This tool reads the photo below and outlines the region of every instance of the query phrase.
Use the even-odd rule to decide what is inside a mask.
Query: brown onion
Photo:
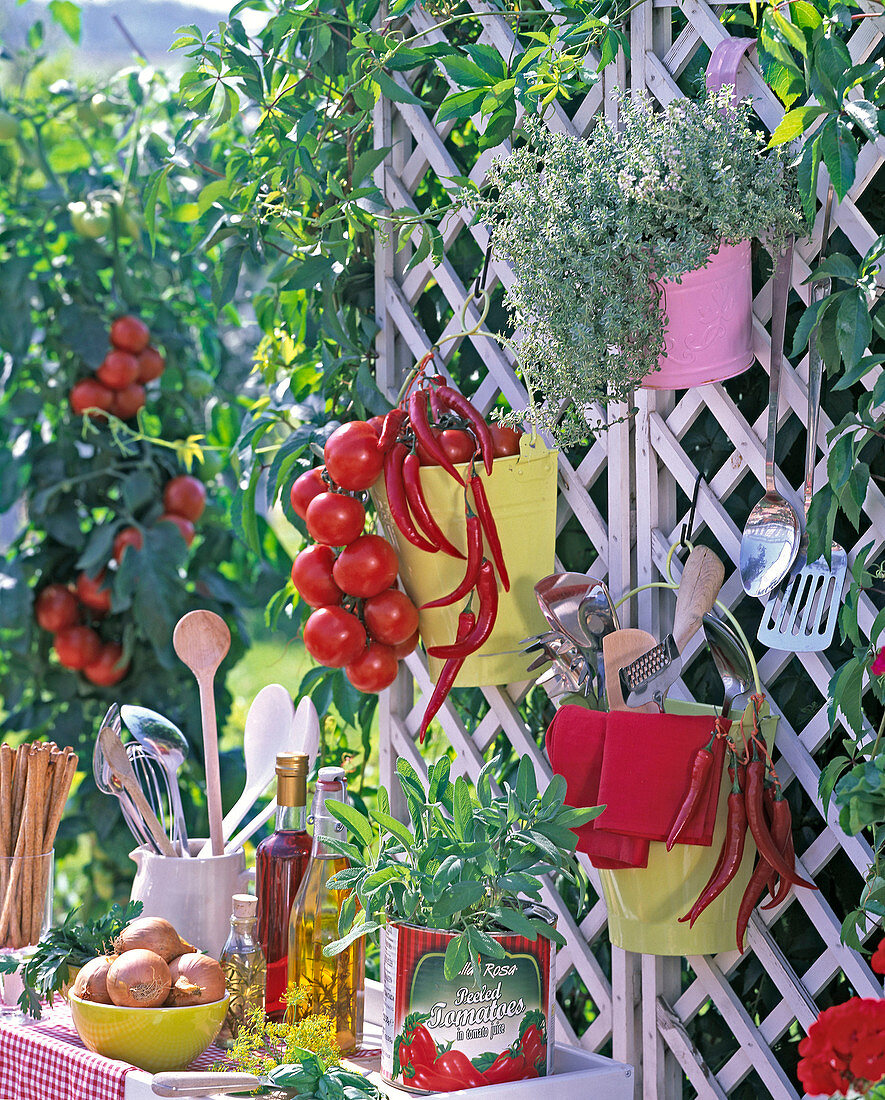
[[[225,977],[220,963],[208,956],[200,953],[189,953],[179,957],[170,964],[172,983],[166,1004],[178,1007],[220,1001],[225,995]]]
[[[87,962],[79,971],[74,981],[70,991],[72,995],[82,1000],[103,1004],[112,1004],[107,985],[107,973],[110,966],[114,961],[114,956],[101,955]]]
[[[171,981],[169,966],[157,953],[143,949],[131,949],[115,958],[107,972],[107,989],[113,1003],[122,1007],[156,1007],[163,1004],[169,992]]]
[[[170,922],[160,917],[143,917],[132,921],[123,929],[114,941],[114,951],[119,955],[134,949],[144,949],[161,956],[167,963],[184,953],[194,951],[194,946],[181,939]]]

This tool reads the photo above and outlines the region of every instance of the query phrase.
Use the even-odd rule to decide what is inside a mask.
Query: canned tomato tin
[[[442,1092],[543,1076],[551,1072],[554,982],[552,978],[553,944],[540,936],[534,942],[515,934],[492,934],[505,953],[501,958],[480,955],[481,975],[477,983],[469,966],[451,981],[444,977],[445,950],[454,933],[391,921],[385,929],[382,971],[384,998],[381,1075],[392,1084],[424,1092]],[[530,913],[555,927],[555,915],[544,907],[533,905]]]

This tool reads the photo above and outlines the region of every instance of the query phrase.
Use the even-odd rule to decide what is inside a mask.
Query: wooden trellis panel
[[[681,960],[634,956],[612,947],[610,966],[602,967],[596,946],[606,934],[606,912],[595,870],[584,862],[596,900],[579,924],[552,887],[545,894],[570,942],[558,955],[558,983],[577,973],[597,1011],[587,1031],[577,1037],[560,1010],[557,1017],[558,1039],[596,1050],[604,1048],[636,1066],[636,1095],[652,1100],[675,1100],[685,1095],[727,1098],[753,1073],[754,1095],[790,1099],[800,1095],[774,1049],[786,1033],[804,1033],[818,1012],[814,998],[840,974],[860,996],[882,996],[882,986],[859,955],[839,943],[840,920],[823,893],[799,890],[774,911],[754,915],[748,934],[749,951]],[[574,517],[586,535],[591,571],[618,595],[635,585],[662,579],[667,550],[687,518],[678,502],[691,498],[698,470],[682,441],[700,416],[712,413],[734,449],[701,487],[696,529],[713,537],[729,566],[721,599],[734,609],[745,600],[737,571],[740,530],[725,505],[737,490],[755,500],[763,493],[766,409],[750,422],[720,384],[676,394],[642,391],[636,395],[637,416],[604,432],[575,466],[560,455],[557,528]],[[826,653],[795,655],[758,649],[761,676],[774,712],[780,715],[775,766],[786,785],[797,783],[820,816],[818,836],[797,855],[802,874],[814,878],[835,856],[850,860],[858,871],[857,894],[871,854],[865,841],[842,834],[831,808],[822,807],[817,792],[820,767],[814,756],[829,736],[825,691],[833,670]],[[701,48],[711,50],[728,35],[714,7],[700,0],[678,0],[678,10],[658,1],[635,8],[630,27],[632,63],[610,66],[570,119],[558,108],[548,122],[553,129],[585,135],[599,113],[613,117],[615,87],[645,88],[663,104],[681,94],[676,81]],[[409,248],[396,255],[390,242],[379,239],[376,268],[379,385],[392,398],[408,368],[434,343],[417,320],[416,307],[431,282],[441,290],[449,309],[443,335],[458,333],[473,273],[459,273],[448,257],[435,266],[429,258],[404,275]],[[444,144],[455,123],[436,124],[421,107],[382,99],[375,110],[375,143],[393,148],[375,179],[392,207],[416,206],[412,196],[428,179],[445,188],[461,171]],[[471,735],[448,704],[440,712],[442,727],[458,755],[452,772],[475,779],[493,741],[502,730],[518,753],[530,757],[540,782],[550,778],[550,767],[520,709],[527,684],[485,689],[489,710]],[[424,770],[414,741],[432,683],[420,656],[412,654],[400,679],[382,698],[381,779],[390,788],[397,756]],[[859,254],[865,252],[885,226],[872,227],[855,204],[885,160],[885,141],[862,151],[855,186],[835,212],[834,222]],[[516,408],[526,400],[509,354],[483,333],[470,337],[487,369],[474,401],[486,412],[500,393]],[[790,906],[801,906],[821,942],[820,955],[804,971],[778,939],[778,923]],[[735,981],[751,951],[778,992],[777,1005],[763,1016],[745,1007]],[[796,659],[817,693],[815,713],[800,729],[790,724],[778,704],[779,689],[796,673]],[[691,1023],[702,1012],[718,1013],[732,1042],[713,1072],[691,1037]],[[739,92],[753,95],[755,110],[770,129],[784,111],[762,80],[752,53],[739,69]],[[781,424],[794,415],[805,424],[807,359],[784,363],[781,388]],[[673,606],[652,589],[624,610],[623,625],[638,625],[659,634]],[[756,370],[769,369],[770,282],[761,289],[754,303]],[[866,526],[858,545],[874,541],[874,554],[885,540],[885,498],[872,483],[864,507]],[[472,236],[478,258],[487,246],[487,232],[463,213],[450,216],[442,229],[447,254],[461,235]],[[507,23],[479,0],[469,2],[484,17],[481,39],[508,55],[514,37]],[[792,291],[808,303],[805,280],[820,248],[819,219],[816,239],[796,245]],[[881,39],[880,20],[862,19],[849,44],[855,62],[868,58]],[[826,479],[826,434],[833,424],[823,407],[818,440],[818,486]],[[409,18],[431,41],[444,39],[429,15],[419,8]],[[491,159],[506,147],[480,155],[468,174],[482,184]],[[492,260],[488,284],[507,286],[512,277],[505,264]],[[606,515],[591,500],[591,490],[605,487]],[[461,339],[443,344],[443,365],[457,353]],[[868,629],[875,613],[868,601],[861,608],[861,622]],[[685,654],[688,668],[702,649],[697,637]],[[692,698],[681,679],[670,691],[675,698]],[[801,511],[801,486],[791,487],[779,479]],[[465,317],[476,324],[479,316],[471,303]]]

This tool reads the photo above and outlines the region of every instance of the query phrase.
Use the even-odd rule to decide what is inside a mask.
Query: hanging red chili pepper
[[[420,743],[423,744],[428,727],[431,722],[447,697],[464,662],[465,657],[455,657],[447,660],[440,674],[424,714],[419,732]],[[456,643],[462,642],[469,636],[475,625],[475,614],[468,609],[460,613],[456,636]]]
[[[708,791],[711,780],[714,760],[712,749],[716,740],[716,732],[714,731],[707,745],[697,750],[693,762],[689,784],[683,802],[667,836],[666,845],[667,852],[671,850],[682,830],[692,817],[700,805]]]
[[[735,876],[742,862],[747,824],[747,818],[743,792],[740,788],[738,774],[734,775],[732,789],[729,794],[725,837],[723,841],[721,861],[688,914],[684,915],[680,920],[689,920],[691,927],[711,902],[722,893]]]
[[[467,546],[468,550],[467,561],[464,577],[454,591],[433,601],[421,605],[420,610],[425,610],[437,607],[448,606],[467,596],[476,585],[483,558],[482,532],[479,517],[470,511],[467,517]]]
[[[760,854],[781,877],[794,885],[817,889],[816,885],[799,877],[789,866],[774,841],[764,820],[763,793],[766,765],[763,760],[755,759],[749,762],[746,769],[745,800],[747,821]]]
[[[791,811],[788,802],[783,796],[782,788],[778,784],[773,793],[770,806],[771,818],[770,832],[777,850],[783,855],[785,864],[795,873],[795,856],[793,847]],[[791,884],[788,880],[781,876],[776,888],[772,893],[771,900],[762,908],[767,910],[779,904],[788,894]]]
[[[427,417],[427,390],[417,389],[409,397],[408,409],[410,422],[417,440],[434,459],[441,466],[463,486],[464,482],[459,472],[439,444],[429,425]]]
[[[480,568],[476,589],[480,604],[474,628],[466,638],[451,645],[430,647],[427,651],[430,656],[447,660],[453,657],[466,657],[480,648],[491,635],[497,615],[498,595],[495,573],[491,562],[484,558]]]
[[[407,412],[401,408],[394,408],[385,415],[377,446],[378,450],[386,454],[393,446],[396,441],[401,429],[407,418]]]
[[[473,495],[477,513],[480,519],[487,542],[505,593],[510,590],[509,578],[504,560],[502,548],[494,518],[492,514],[480,475],[474,472],[470,478],[470,485]]]
[[[436,396],[443,406],[460,415],[469,423],[475,435],[480,448],[486,473],[490,476],[492,472],[494,457],[494,445],[489,428],[482,415],[469,400],[457,391],[446,385],[440,385],[436,390]]]
[[[766,888],[771,869],[770,865],[760,856],[743,895],[738,912],[736,932],[736,941],[739,952],[744,953],[744,937],[752,913]]]
[[[385,456],[383,466],[385,486],[391,514],[399,530],[410,543],[429,553],[437,553],[439,548],[423,537],[415,528],[409,510],[403,478],[403,462],[408,453],[407,445],[400,443],[395,443]]]
[[[417,524],[431,541],[449,555],[463,560],[465,556],[454,546],[439,527],[430,510],[423,492],[420,477],[420,460],[415,452],[406,455],[403,464],[403,480],[408,504]]]

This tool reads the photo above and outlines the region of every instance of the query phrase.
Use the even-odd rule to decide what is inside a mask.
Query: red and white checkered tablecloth
[[[0,1024],[0,1100],[123,1100],[126,1075],[135,1067],[88,1051],[77,1034],[66,1005],[58,1001],[52,1009],[45,1008],[41,1020],[24,1026],[6,1027]],[[214,1063],[224,1059],[224,1052],[213,1045],[191,1064],[190,1069],[207,1069]]]

